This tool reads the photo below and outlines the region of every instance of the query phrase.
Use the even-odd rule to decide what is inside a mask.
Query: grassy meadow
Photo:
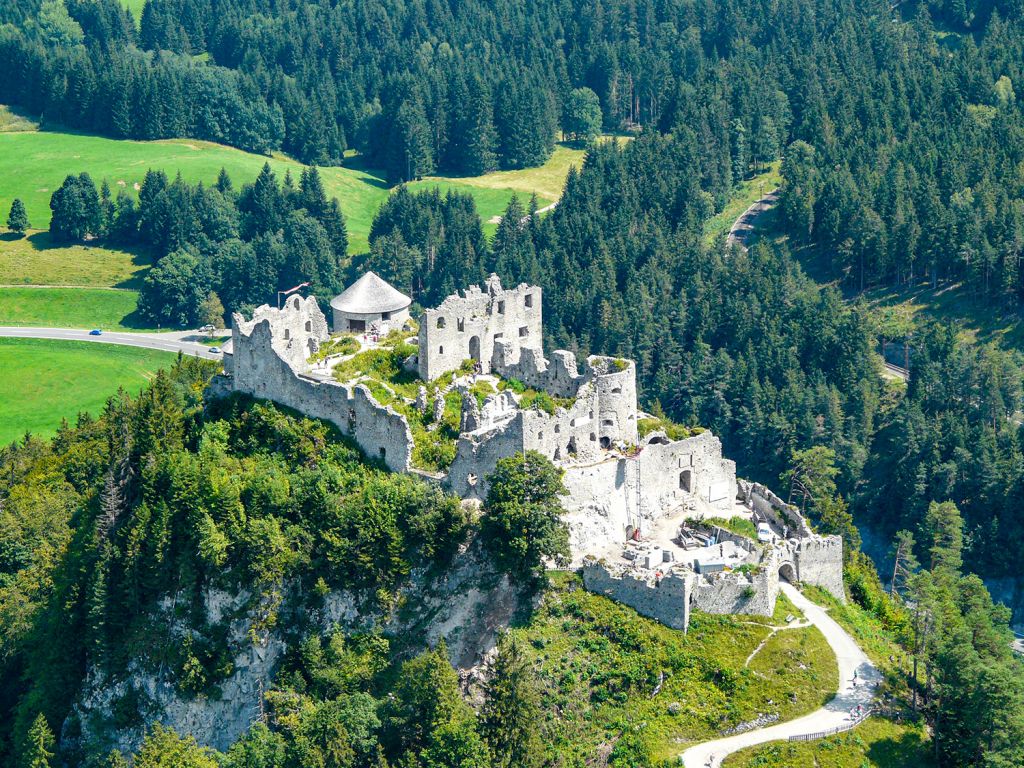
[[[29,432],[43,437],[53,435],[63,418],[73,420],[79,412],[99,413],[109,396],[121,386],[134,393],[145,384],[157,369],[171,365],[177,357],[171,353],[120,346],[48,340],[0,338],[0,393],[17,393],[17,397],[0,396],[0,444],[5,445]]]
[[[208,142],[184,139],[145,141],[118,140],[76,133],[25,130],[0,132],[0,205],[5,215],[12,199],[19,196],[24,201],[32,228],[48,228],[50,196],[68,174],[87,171],[97,183],[106,178],[114,194],[120,189],[132,189],[141,182],[147,169],[162,169],[172,177],[179,172],[189,181],[212,183],[223,166],[237,187],[252,181],[267,161],[281,180],[288,170],[297,181],[303,165],[283,155],[269,158]],[[582,164],[583,151],[560,145],[549,161],[541,168],[490,173],[479,177],[431,177],[408,184],[411,189],[442,188],[473,194],[482,219],[487,223],[502,212],[513,194],[526,198],[536,191],[541,207],[556,200],[569,167]],[[337,196],[347,219],[351,253],[364,252],[368,247],[367,239],[374,214],[391,192],[380,172],[354,164],[350,167],[328,167],[320,169],[328,195]]]
[[[147,328],[133,317],[139,296],[136,291],[93,287],[69,288],[2,287],[0,291],[0,326],[22,326],[55,327],[87,329],[96,328],[111,330],[141,330]]]
[[[825,766],[829,768],[904,768],[909,765],[918,768],[929,768],[934,765],[925,736],[918,727],[898,724],[879,718],[870,718],[854,730],[812,742],[775,742],[742,750],[727,758],[723,764],[724,768],[817,768]]]
[[[138,288],[141,281],[141,274],[149,265],[150,259],[139,251],[109,247],[96,247],[85,244],[64,245],[52,243],[48,231],[32,231],[22,238],[9,233],[0,235],[0,285],[7,287],[24,285]]]
[[[555,573],[540,605],[524,625],[512,630],[524,639],[540,677],[544,711],[560,713],[557,721],[549,717],[546,736],[582,765],[596,754],[607,754],[607,749],[622,732],[637,734],[658,760],[672,760],[690,744],[719,736],[722,731],[770,712],[785,721],[815,710],[833,695],[839,681],[835,657],[821,633],[813,627],[776,632],[747,665],[747,659],[787,613],[800,614],[788,601],[780,597],[775,617],[709,615],[695,611],[687,634],[636,614],[632,609],[584,590],[576,574]]]

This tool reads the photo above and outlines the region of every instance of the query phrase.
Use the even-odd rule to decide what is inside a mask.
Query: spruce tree
[[[29,222],[24,204],[19,198],[15,198],[12,203],[7,221],[7,225],[8,229],[17,234],[22,234],[29,228]]]
[[[225,195],[233,190],[233,184],[225,168],[223,166],[219,172],[215,186],[218,191]]]
[[[522,642],[515,635],[504,635],[499,643],[498,650],[486,688],[486,700],[481,713],[483,734],[490,750],[494,768],[534,768],[544,763],[544,752],[538,729],[541,718],[540,692],[535,674]]]
[[[53,750],[55,743],[54,735],[49,726],[45,717],[40,712],[33,722],[26,736],[23,750],[22,765],[26,768],[51,768],[51,760],[54,756]]]

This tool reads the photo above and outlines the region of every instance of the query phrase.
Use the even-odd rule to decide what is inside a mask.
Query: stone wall
[[[801,514],[798,508],[784,501],[770,489],[759,483],[751,483],[745,480],[740,480],[738,484],[739,494],[752,509],[780,529],[788,528],[791,536],[803,537],[812,535],[812,530]]]
[[[659,509],[678,504],[688,493],[716,509],[727,510],[732,508],[738,495],[734,461],[723,458],[721,441],[708,430],[692,437],[672,442],[661,433],[648,434],[642,451],[636,456],[640,466],[639,475],[646,504]]]
[[[523,425],[523,411],[516,411],[513,416],[497,424],[492,423],[473,432],[460,434],[456,448],[456,456],[448,472],[447,483],[451,491],[463,498],[485,499],[487,491],[486,479],[495,469],[498,460],[524,451]]]
[[[750,574],[735,572],[723,572],[697,576],[692,589],[691,608],[713,614],[740,614],[773,616],[779,589],[779,576],[777,568],[762,567],[758,573]]]
[[[514,349],[542,347],[542,289],[524,284],[508,290],[503,289],[497,275],[490,275],[483,290],[478,286],[471,286],[461,295],[450,295],[438,308],[425,310],[419,333],[418,367],[421,378],[430,381],[449,371],[457,370],[465,359],[480,360],[484,372],[489,372],[495,344],[500,341],[508,341]]]
[[[231,389],[292,408],[309,417],[328,421],[353,438],[368,457],[380,459],[393,471],[406,471],[410,468],[413,442],[407,419],[389,406],[382,406],[373,399],[368,389],[362,385],[351,387],[333,381],[311,378],[303,372],[308,369],[304,355],[297,364],[288,361],[299,359],[287,342],[303,345],[309,342],[299,333],[292,333],[286,341],[271,326],[276,321],[279,332],[283,323],[280,315],[269,315],[261,310],[256,311],[260,321],[247,323],[236,316],[231,372]],[[289,326],[304,329],[306,321],[299,309],[297,317],[288,319]],[[279,353],[282,348],[287,354],[287,358]],[[306,300],[315,306],[315,299]]]
[[[583,583],[589,591],[606,596],[632,608],[640,614],[656,620],[674,629],[686,630],[689,621],[690,601],[689,595],[693,579],[692,575],[682,570],[670,569],[659,578],[653,573],[636,570],[618,569],[612,570],[607,564],[590,557],[583,563]]]
[[[283,309],[263,305],[254,310],[252,320],[247,320],[239,313],[233,314],[232,341],[232,356],[237,355],[240,338],[249,336],[257,325],[265,322],[271,330],[273,352],[296,370],[304,370],[307,359],[318,350],[321,343],[329,338],[329,330],[326,318],[314,297],[293,296],[288,298]]]
[[[720,441],[708,431],[684,440],[647,443],[636,456],[607,455],[589,463],[579,462],[566,465],[563,480],[569,492],[562,500],[567,513],[565,519],[570,532],[570,542],[574,552],[581,555],[593,551],[594,543],[625,542],[628,526],[644,528],[665,515],[696,501],[699,511],[730,510],[736,497],[735,463],[722,457]],[[680,479],[684,471],[690,471],[692,492],[680,487]],[[707,500],[713,489],[720,489],[724,496],[712,503]]]
[[[820,536],[814,535],[800,540],[790,545],[793,561],[798,579],[802,583],[818,586],[828,591],[841,602],[846,602],[843,578],[843,542],[840,536]]]

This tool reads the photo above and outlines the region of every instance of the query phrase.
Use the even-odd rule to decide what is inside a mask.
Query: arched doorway
[[[480,338],[477,336],[472,336],[469,341],[469,352],[471,359],[477,361],[481,360]]]
[[[793,563],[786,562],[781,565],[779,569],[779,574],[780,578],[794,585],[798,584],[798,580]]]
[[[688,493],[692,492],[692,469],[687,469],[680,472],[679,481],[679,489]]]

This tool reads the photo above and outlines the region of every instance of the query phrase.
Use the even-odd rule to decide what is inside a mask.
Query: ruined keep
[[[555,351],[548,360],[542,350],[541,288],[523,284],[507,291],[493,274],[482,288],[473,286],[424,312],[414,353],[403,364],[423,380],[419,397],[405,405],[427,411],[426,386],[451,372],[443,391],[434,395],[435,422],[443,413],[445,391],[461,396],[460,429],[448,472],[426,473],[413,465],[415,443],[408,418],[390,405],[382,404],[358,378],[344,385],[316,355],[330,337],[327,321],[314,298],[290,297],[281,310],[262,305],[249,320],[234,314],[231,346],[224,353],[224,374],[212,383],[213,394],[236,391],[271,400],[331,423],[353,439],[369,457],[379,459],[394,471],[420,471],[465,499],[485,500],[488,478],[500,459],[527,451],[538,451],[561,468],[568,493],[563,499],[574,562],[583,565],[584,583],[670,625],[685,628],[691,609],[729,613],[772,613],[780,577],[820,585],[843,600],[841,539],[816,536],[798,513],[763,486],[736,480],[735,463],[723,457],[721,442],[707,430],[674,440],[658,429],[641,436],[634,361],[595,354],[581,368],[572,352]],[[772,524],[779,541],[770,547],[734,548],[736,560],[713,572],[673,555],[667,561],[615,562],[626,540],[663,537],[677,519],[749,515]],[[470,389],[480,375],[493,376],[503,387],[480,399]],[[352,286],[377,287],[385,282],[368,272]],[[546,395],[544,406],[517,393],[528,389]],[[466,360],[476,362],[468,375]]]
[[[478,361],[484,373],[488,372],[496,344],[500,341],[507,342],[515,352],[524,348],[540,350],[542,346],[541,288],[524,284],[505,291],[497,275],[490,275],[482,291],[479,286],[471,286],[461,295],[455,294],[448,297],[437,308],[425,310],[419,333],[419,375],[426,381],[432,381],[447,372],[457,370],[465,360]]]

